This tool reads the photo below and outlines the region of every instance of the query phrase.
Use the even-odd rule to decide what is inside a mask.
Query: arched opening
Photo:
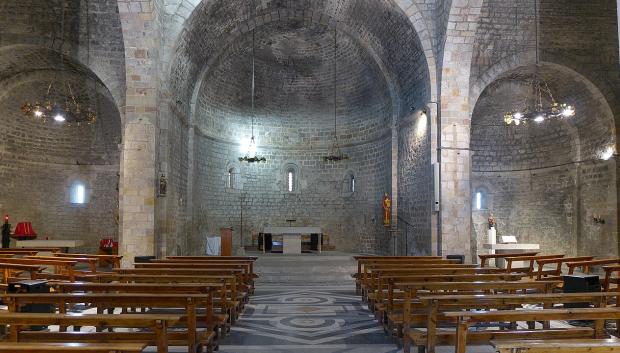
[[[474,107],[471,125],[472,174],[471,179],[473,188],[472,235],[479,251],[483,251],[488,213],[492,212],[496,220],[498,234],[516,236],[519,243],[540,244],[540,249],[552,249],[556,252],[577,255],[616,256],[616,249],[605,245],[609,242],[608,229],[592,222],[592,214],[600,214],[609,219],[616,219],[616,196],[615,167],[602,157],[615,142],[614,118],[609,106],[601,94],[588,80],[567,68],[553,64],[545,64],[539,70],[539,75],[548,83],[556,101],[574,105],[577,113],[571,118],[530,123],[518,126],[504,124],[503,117],[505,112],[520,104],[531,91],[531,85],[526,83],[532,76],[534,68],[530,66],[520,67],[505,73],[485,88]],[[485,208],[485,192],[493,193],[493,204]],[[482,201],[478,209],[478,191]]]
[[[30,221],[38,233],[57,239],[80,240],[85,245],[77,251],[97,252],[100,237],[116,237],[118,230],[118,177],[120,170],[121,118],[114,99],[107,88],[91,70],[66,55],[62,62],[58,53],[42,47],[27,45],[0,48],[0,107],[4,113],[0,116],[1,133],[0,148],[3,152],[0,166],[3,176],[0,191],[3,200],[0,204],[0,213],[11,215],[12,219]],[[38,101],[45,97],[51,81],[61,85],[70,86],[77,100],[92,108],[98,117],[93,125],[69,126],[62,122],[49,119],[46,123],[26,115],[19,109],[24,103]],[[67,92],[61,90],[49,96],[51,100],[62,99]]]
[[[196,132],[194,148],[194,188],[195,219],[203,219],[192,232],[200,244],[199,234],[218,231],[221,224],[240,217],[237,201],[231,193],[222,196],[220,188],[211,186],[221,180],[208,172],[240,157],[239,150],[254,134],[258,148],[268,161],[244,165],[244,191],[249,202],[243,213],[244,223],[255,225],[247,232],[260,232],[262,227],[281,223],[282,214],[302,225],[323,226],[338,249],[345,251],[387,252],[387,232],[378,221],[383,211],[378,206],[384,192],[392,190],[392,125],[403,114],[408,114],[410,106],[428,100],[430,80],[424,52],[416,32],[407,16],[389,0],[372,1],[361,7],[354,3],[355,13],[339,10],[331,0],[328,6],[308,7],[300,2],[265,2],[258,6],[238,1],[202,1],[186,20],[171,59],[170,91],[175,95],[171,100],[190,101],[193,113],[190,120]],[[342,177],[352,166],[363,179],[366,198],[348,198],[343,195]],[[336,163],[323,161],[334,144],[334,114],[337,118],[336,136],[343,152],[354,158]],[[355,175],[346,185],[349,194],[359,188]],[[294,161],[299,169],[287,170],[287,161]],[[224,30],[232,36],[209,35]],[[287,12],[288,16],[271,16],[275,12]],[[215,200],[223,206],[214,209]],[[238,7],[246,9],[241,17]]]

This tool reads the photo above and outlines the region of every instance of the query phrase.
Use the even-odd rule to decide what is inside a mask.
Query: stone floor
[[[256,264],[256,271],[262,276],[257,283],[256,292],[241,319],[232,329],[231,333],[222,341],[220,353],[268,352],[272,353],[305,352],[320,353],[392,353],[402,352],[393,339],[387,335],[355,293],[355,285],[349,274],[356,272],[356,265],[350,254],[330,252],[321,255],[313,254],[297,256],[291,255],[262,255]],[[469,352],[482,353],[493,352],[492,347],[474,347]],[[440,353],[454,352],[452,347],[441,347]]]

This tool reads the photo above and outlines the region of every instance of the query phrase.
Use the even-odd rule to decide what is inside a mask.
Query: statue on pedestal
[[[492,212],[491,212],[488,218],[488,229],[496,228],[496,221]]]
[[[387,193],[385,193],[384,196],[383,201],[383,205],[382,205],[384,212],[384,225],[385,227],[389,227],[391,222],[391,200]]]

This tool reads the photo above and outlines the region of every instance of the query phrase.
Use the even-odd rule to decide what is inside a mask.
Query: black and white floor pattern
[[[400,351],[390,337],[386,335],[368,311],[362,305],[359,297],[352,295],[351,286],[330,286],[302,287],[264,286],[257,289],[241,320],[233,327],[231,332],[223,341],[220,348],[222,353],[266,352],[281,353],[288,352],[345,353],[396,353]]]

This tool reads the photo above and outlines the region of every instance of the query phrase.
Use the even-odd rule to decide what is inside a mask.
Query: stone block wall
[[[399,203],[398,207],[400,247],[406,249],[408,255],[432,255],[431,218],[433,196],[433,171],[431,162],[430,123],[427,116],[422,116],[418,111],[401,122],[399,127],[398,146],[398,192]],[[407,235],[407,242],[403,239]]]
[[[93,126],[68,126],[49,121],[45,123],[24,116],[19,107],[27,101],[44,96],[48,85],[55,72],[38,72],[34,78],[26,76],[15,82],[4,81],[0,95],[0,107],[5,113],[0,118],[0,181],[0,213],[10,215],[13,226],[20,221],[30,221],[41,239],[55,239],[82,240],[85,245],[76,251],[97,252],[100,238],[107,237],[117,238],[119,153],[120,135],[120,117],[113,99],[101,85],[79,75],[65,73],[76,90],[83,91],[90,87],[99,118]],[[86,204],[71,203],[71,195],[77,182],[85,186]]]
[[[264,226],[287,226],[286,219],[296,219],[295,226],[321,226],[338,250],[358,252],[376,252],[379,237],[385,236],[382,223],[381,199],[384,192],[390,189],[390,137],[366,144],[345,148],[344,152],[350,156],[350,160],[336,163],[322,161],[328,151],[323,149],[312,150],[296,149],[260,149],[258,153],[268,158],[266,163],[242,164],[236,160],[240,155],[239,146],[215,140],[205,136],[197,136],[194,148],[195,159],[193,203],[194,207],[194,238],[190,241],[192,253],[196,253],[203,250],[204,236],[219,233],[219,227],[232,226],[235,230],[233,243],[238,246],[242,207],[244,216],[243,225],[244,245],[251,244],[251,232],[259,233]],[[295,171],[295,191],[287,192],[287,172],[290,167]],[[355,176],[356,188],[354,193],[349,192],[346,180],[349,173]],[[229,169],[234,169],[234,188],[227,187]]]

